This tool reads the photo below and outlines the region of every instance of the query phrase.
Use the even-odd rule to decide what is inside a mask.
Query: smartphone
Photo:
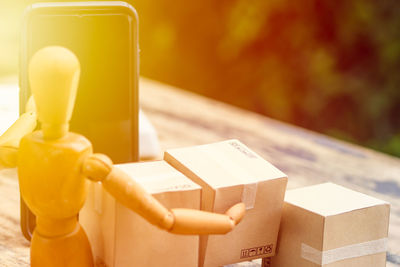
[[[21,43],[20,96],[20,112],[23,113],[25,104],[31,94],[28,77],[28,68],[30,59],[37,50],[47,46],[63,46],[71,50],[78,57],[81,67],[81,72],[75,106],[70,125],[70,130],[83,135],[92,141],[94,152],[107,154],[116,163],[133,162],[138,160],[138,88],[139,68],[138,19],[135,9],[126,2],[112,1],[98,1],[96,2],[83,2],[37,3],[30,6],[26,11],[23,24]],[[24,236],[30,240],[35,224],[35,217],[21,200],[21,226]]]

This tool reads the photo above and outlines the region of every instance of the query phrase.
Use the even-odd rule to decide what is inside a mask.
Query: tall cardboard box
[[[97,266],[121,267],[136,266],[166,266],[177,267],[197,266],[198,258],[199,236],[191,236],[175,235],[162,230],[151,224],[137,214],[118,203],[102,188],[101,184],[92,183],[86,203],[80,214],[80,221],[88,236]],[[164,161],[141,163],[115,165],[127,173],[158,200],[168,208],[183,208],[200,209],[200,203],[201,187],[187,178]]]
[[[315,267],[319,266],[330,267],[386,267],[386,245],[388,233],[389,214],[390,206],[385,202],[331,183],[317,185],[288,191],[286,194],[284,208],[279,236],[277,255],[271,258],[271,267]]]
[[[200,237],[200,266],[207,266],[214,267],[274,255],[287,180],[287,176],[237,140],[229,140],[222,142],[199,146],[167,150],[164,155],[164,159],[170,164],[202,187],[201,206],[202,210],[220,213],[224,213],[229,207],[241,201],[246,204],[246,213],[241,223],[231,232],[225,235],[206,235]]]

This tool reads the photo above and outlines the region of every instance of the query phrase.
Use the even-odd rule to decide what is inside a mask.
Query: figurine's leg
[[[34,267],[85,267],[93,267],[93,259],[90,244],[86,235],[83,229],[75,218],[72,219],[76,222],[52,221],[50,225],[48,219],[45,223],[41,223],[41,219],[37,219],[37,227],[33,235],[31,243],[31,266]],[[67,234],[55,235],[58,233],[62,233],[63,228],[65,228]],[[57,229],[50,226],[58,224]],[[40,231],[42,228],[44,231]]]

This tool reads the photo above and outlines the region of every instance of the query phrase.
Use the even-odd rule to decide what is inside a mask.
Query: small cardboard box
[[[317,185],[288,191],[286,195],[278,242],[277,255],[271,258],[271,267],[314,267],[318,266],[331,267],[386,267],[386,245],[388,233],[389,214],[390,206],[385,202],[331,183]]]
[[[229,140],[222,142],[199,146],[168,150],[164,153],[164,159],[170,164],[202,187],[201,210],[223,213],[234,204],[243,201],[246,206],[246,213],[241,223],[231,232],[225,235],[218,235],[200,236],[200,242],[199,265],[214,267],[274,255],[287,180],[287,176],[237,140]]]
[[[80,214],[80,221],[86,232],[91,243],[96,265],[114,267],[139,266],[197,266],[198,260],[199,236],[191,236],[175,235],[162,230],[151,224],[137,214],[118,203],[102,188],[101,184],[93,183],[90,188],[88,198]],[[183,208],[200,209],[201,187],[187,178],[164,161],[156,161],[154,162],[123,164],[115,165],[127,173],[165,206],[169,208]]]

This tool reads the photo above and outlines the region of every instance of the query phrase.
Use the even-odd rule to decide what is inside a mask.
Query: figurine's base
[[[62,267],[93,267],[93,257],[88,239],[82,227],[78,223],[76,229],[70,234],[53,238],[46,237],[41,235],[35,230],[33,236],[31,246],[31,266],[34,267],[55,267],[53,266]]]

